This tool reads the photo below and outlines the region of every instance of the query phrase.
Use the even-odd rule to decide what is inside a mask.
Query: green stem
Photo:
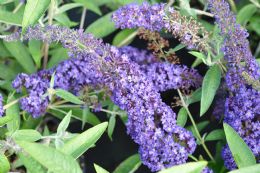
[[[178,88],[178,93],[181,99],[182,104],[183,106],[186,110],[190,119],[195,130],[195,132],[200,142],[207,154],[213,162],[215,162],[214,157],[213,157],[205,144],[205,142],[201,136],[199,131],[193,118],[188,108],[188,106],[184,100],[183,96],[180,90]]]
[[[51,0],[50,9],[49,7],[48,16],[48,24],[51,25],[52,25],[54,15],[55,5],[55,0]],[[46,43],[44,45],[44,53],[43,68],[46,69],[47,67],[48,59],[49,49],[49,45],[50,44]]]
[[[80,27],[78,28],[83,29],[85,21],[85,19],[87,10],[84,6],[83,11],[81,16]]]
[[[76,108],[80,108],[83,106],[79,105],[53,105],[48,107],[51,109],[56,108],[69,108],[67,107]],[[100,111],[111,114],[116,115],[121,115],[121,113],[119,112],[112,111],[105,109],[100,109]],[[93,109],[96,107],[92,106],[89,106],[89,108]]]
[[[237,10],[234,0],[228,0],[230,5],[233,12],[237,13]]]

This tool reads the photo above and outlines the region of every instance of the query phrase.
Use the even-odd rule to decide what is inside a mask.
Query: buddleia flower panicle
[[[117,48],[104,43],[100,40],[95,39],[92,35],[78,31],[67,29],[62,27],[50,26],[43,28],[36,26],[29,29],[22,38],[27,39],[35,39],[42,40],[49,43],[60,41],[64,47],[69,49],[71,54],[76,57],[65,61],[59,65],[54,70],[56,75],[55,82],[55,87],[60,87],[68,90],[76,88],[78,90],[77,86],[86,85],[94,86],[99,82],[110,90],[111,94],[111,100],[128,114],[127,131],[135,142],[139,145],[139,150],[143,163],[149,167],[152,171],[156,171],[178,164],[185,163],[189,155],[193,153],[196,147],[196,143],[192,133],[181,127],[176,124],[176,115],[171,108],[162,102],[158,89],[155,88],[153,82],[149,80],[139,65],[135,62],[130,60],[125,54],[121,54]],[[83,75],[92,75],[99,80],[94,81]],[[13,41],[18,34],[5,38]],[[92,70],[94,73],[84,73]],[[81,62],[86,60],[86,64]]]
[[[166,9],[166,4],[162,3],[150,5],[149,3],[145,2],[143,4],[139,5],[135,3],[129,4],[125,6],[121,7],[113,13],[112,19],[115,23],[116,27],[123,29],[128,28],[143,28],[152,31],[160,31],[164,30],[167,32],[171,33],[190,49],[194,49],[202,51],[206,53],[210,49],[209,36],[208,32],[194,19],[187,17],[183,16],[177,11],[170,7],[170,8]]]
[[[222,48],[226,62],[227,60],[228,71],[226,77],[226,84],[229,92],[225,102],[225,114],[224,121],[233,127],[244,140],[252,151],[256,158],[257,162],[260,162],[260,94],[259,90],[256,90],[254,84],[260,79],[260,68],[252,54],[249,47],[249,43],[247,39],[248,35],[247,31],[240,25],[236,23],[236,16],[230,11],[229,4],[223,0],[209,0],[209,7],[216,19],[216,23],[221,29],[220,35],[224,38],[224,42]],[[225,162],[226,167],[231,170],[238,168],[227,145],[222,152],[222,156]]]
[[[3,103],[3,97],[0,93],[0,116],[1,118],[4,114]]]
[[[194,69],[190,69],[187,67],[183,65],[177,65],[166,62],[159,61],[158,59],[151,54],[144,50],[140,50],[136,48],[130,46],[127,46],[119,48],[120,52],[127,55],[131,60],[137,63],[141,66],[141,70],[145,73],[148,79],[153,82],[154,86],[160,92],[172,89],[182,89],[186,90],[193,87],[193,88],[197,88],[201,85],[202,79],[202,78],[198,72]]]

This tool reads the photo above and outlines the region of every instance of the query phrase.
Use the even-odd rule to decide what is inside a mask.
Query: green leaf
[[[76,158],[80,157],[83,153],[95,144],[98,139],[99,139],[106,129],[109,123],[105,122],[93,127],[82,133],[73,138],[64,144],[64,145],[60,150],[64,153],[73,157]]]
[[[114,13],[112,12],[111,12],[100,18],[94,22],[87,28],[85,32],[90,33],[92,33],[95,37],[100,38],[104,37],[115,31],[116,29],[113,22],[111,20],[111,15]]]
[[[97,5],[91,1],[87,0],[73,0],[74,2],[82,4],[85,8],[99,15],[102,15],[102,13]]]
[[[45,168],[38,162],[31,157],[22,153],[19,153],[19,157],[24,165],[28,173],[30,172],[31,173],[35,172],[36,173],[36,172],[39,173],[45,173],[47,172]]]
[[[200,101],[201,100],[201,96],[202,90],[203,89],[199,88],[197,90],[193,92],[191,96],[186,99],[188,100],[185,101],[187,105],[189,105]]]
[[[221,72],[220,68],[216,65],[215,65],[211,67],[210,68],[207,72],[203,80],[202,87],[202,93],[200,111],[200,116],[201,116],[207,111],[211,104],[213,100],[217,90],[220,84],[221,78]]]
[[[177,125],[182,126],[180,127],[184,127],[187,121],[187,119],[188,115],[186,110],[183,106],[179,111],[178,113],[177,120]]]
[[[5,47],[3,43],[3,40],[0,40],[0,51],[1,49],[0,54],[1,59],[3,56],[3,58],[11,56],[11,55],[7,49]]]
[[[127,29],[123,30],[118,33],[117,34],[114,38],[113,41],[113,45],[119,47],[125,46],[131,43],[134,39],[137,34],[137,31],[132,29]]]
[[[77,97],[71,93],[65,90],[61,89],[57,89],[55,93],[56,95],[64,99],[65,100],[75,104],[84,104],[84,102],[82,101]]]
[[[65,12],[74,8],[80,7],[83,5],[79,3],[67,3],[63,5],[58,8],[55,14],[57,15]]]
[[[201,60],[206,64],[207,64],[206,58],[207,60],[207,58],[203,53],[194,51],[189,51],[191,52],[187,52],[189,53],[197,58]]]
[[[51,58],[48,63],[47,67],[50,68],[51,68],[59,64],[60,62],[65,60],[68,59],[67,49],[63,48],[64,47],[61,47],[54,49],[50,51],[51,57]]]
[[[208,126],[209,122],[210,121],[205,121],[198,123],[197,126],[199,133],[201,131]],[[191,131],[196,138],[199,139],[195,130],[193,126],[191,126],[193,125],[189,126],[188,125],[187,130]]]
[[[21,26],[22,24],[23,15],[22,17],[21,15],[17,13],[13,13],[8,11],[5,11],[1,9],[0,12],[0,22],[1,22],[12,25]]]
[[[111,141],[112,139],[112,135],[115,127],[116,121],[116,117],[117,116],[114,115],[110,116],[108,126],[108,135],[110,139]]]
[[[13,119],[11,118],[13,117],[7,116],[3,116],[5,117],[0,117],[0,127],[5,125],[6,124]]]
[[[63,119],[59,125],[57,129],[57,134],[61,134],[65,132],[69,125],[71,119],[72,111],[69,111],[65,117]]]
[[[26,46],[24,45],[19,41],[15,42],[4,42],[4,44],[5,46],[12,55],[19,63],[25,70],[25,71],[29,73],[33,73],[37,70],[36,69],[32,59]]]
[[[94,167],[96,171],[96,173],[110,173],[108,171],[96,164],[94,164]]]
[[[173,48],[169,49],[168,53],[174,53],[184,48],[185,46],[186,48],[186,46],[182,44],[179,44]]]
[[[16,73],[12,67],[11,69],[9,65],[8,67],[9,63],[8,65],[3,62],[3,64],[0,64],[0,69],[1,73],[0,74],[0,78],[7,80],[13,80],[17,74]]]
[[[194,68],[201,64],[203,61],[199,58],[196,57],[196,58],[191,67]]]
[[[19,146],[23,148],[24,151],[28,154],[34,159],[46,168],[51,172],[56,173],[82,173],[82,172],[79,165],[74,158],[68,155],[66,155],[59,151],[51,147],[46,146],[41,144],[22,141],[16,141],[16,142]]]
[[[10,169],[10,165],[8,160],[5,155],[0,153],[0,173],[7,173]]]
[[[245,6],[238,12],[237,17],[237,22],[242,25],[246,25],[247,23],[250,19],[256,12],[257,11],[257,7],[256,6],[252,4],[249,4]]]
[[[58,22],[60,23],[58,24],[68,27],[72,27],[77,25],[79,23],[71,21],[67,14],[65,13],[60,13],[62,14],[55,15],[54,19]]]
[[[6,110],[6,117],[10,117],[11,121],[10,120],[7,124],[7,128],[9,132],[14,132],[19,129],[20,125],[20,112],[19,105],[20,104],[16,103],[14,104],[8,108]],[[12,95],[10,94],[7,99],[7,104],[8,104],[16,100],[16,98]]]
[[[200,161],[198,162],[192,162],[180,165],[174,166],[170,168],[160,171],[159,173],[176,173],[174,172],[179,173],[201,173],[202,170],[206,167],[207,163],[206,161]]]
[[[252,27],[252,31],[253,29],[259,36],[260,34],[260,27],[259,16],[253,16],[250,21],[250,25],[249,25],[251,29]]]
[[[145,0],[113,0],[116,2],[120,4],[120,5],[124,5],[132,3],[136,3],[140,4]]]
[[[113,172],[114,173],[133,173],[140,167],[141,163],[140,157],[139,154],[135,154],[129,157],[120,164]]]
[[[245,167],[237,170],[233,170],[233,171],[227,173],[259,173],[260,168],[260,164],[256,164],[256,165]]]
[[[206,136],[205,141],[212,141],[225,139],[225,135],[223,130],[221,129],[217,129],[211,132]]]
[[[27,2],[25,8],[22,24],[22,32],[26,32],[25,31],[30,25],[34,25],[37,22],[47,9],[49,5],[51,0],[27,0]]]
[[[190,0],[181,0],[179,1],[180,5],[180,9],[181,13],[187,16],[194,16],[192,17],[196,18],[196,14],[195,10],[190,7]]]
[[[61,109],[65,112],[69,112],[68,111],[72,110],[72,117],[81,121],[84,121],[94,126],[95,125],[97,125],[101,123],[99,119],[98,119],[96,115],[89,111],[86,117],[82,117],[83,113],[83,110],[81,109],[70,107],[66,108]],[[49,110],[48,112],[52,113],[55,116],[60,119],[62,119],[64,116],[62,112],[55,110]]]
[[[23,130],[19,130],[15,131],[12,135],[11,133],[11,137],[15,139],[16,140],[22,140],[30,142],[33,142],[38,140],[41,139],[42,136],[41,135],[38,131],[31,129],[25,129]]]
[[[41,42],[38,40],[30,40],[28,44],[29,50],[32,56],[34,61],[38,68],[42,67],[41,66],[41,59],[42,55],[41,46]]]
[[[255,156],[254,156],[252,152],[243,140],[236,132],[232,127],[225,123],[224,124],[224,129],[227,141],[228,144],[238,168],[240,168],[253,165],[256,164]]]

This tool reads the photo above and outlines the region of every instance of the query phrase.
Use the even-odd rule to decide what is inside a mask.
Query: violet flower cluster
[[[186,89],[186,90],[192,87],[197,88],[201,85],[202,79],[202,78],[197,71],[197,70],[191,68],[191,69],[183,65],[177,65],[166,62],[161,62],[155,57],[151,54],[147,53],[147,51],[143,50],[142,51],[130,46],[127,46],[119,48],[120,52],[127,55],[131,60],[137,63],[141,66],[141,70],[145,73],[148,79],[153,82],[154,86],[156,87],[158,91],[165,91],[171,89]]]
[[[221,30],[221,36],[225,37],[222,49],[224,53],[225,59],[228,63],[228,71],[226,77],[226,82],[229,92],[228,96],[225,103],[225,114],[224,121],[232,126],[244,140],[256,157],[257,162],[260,162],[260,92],[252,87],[252,85],[248,84],[242,73],[247,73],[248,76],[254,80],[259,80],[260,76],[260,68],[257,63],[250,50],[248,41],[247,40],[248,34],[246,30],[236,23],[235,15],[231,12],[227,2],[223,0],[209,0],[210,11],[215,15],[216,21]],[[226,167],[231,170],[237,167],[228,146],[226,146],[223,150],[222,154]]]
[[[101,75],[94,70],[91,65],[88,61],[89,56],[77,56],[79,57],[69,59],[60,63],[57,67],[49,70],[44,70],[32,75],[23,74],[19,74],[13,82],[12,84],[15,89],[19,92],[24,88],[26,89],[28,96],[20,100],[21,108],[31,114],[35,118],[45,114],[50,101],[49,97],[45,96],[50,86],[51,75],[55,72],[54,88],[60,88],[71,92],[77,94],[85,86],[90,84],[94,86],[101,83]]]
[[[1,94],[0,95],[0,117],[2,117],[4,113],[3,104],[3,98]]]
[[[121,7],[113,13],[112,19],[115,23],[116,27],[123,29],[128,28],[143,28],[152,31],[159,31],[164,30],[171,33],[190,49],[195,49],[205,51],[209,48],[208,41],[208,34],[206,30],[194,20],[181,15],[179,12],[170,7],[167,10],[167,5],[163,3],[159,3],[151,5],[147,2],[143,2],[141,5],[134,3],[129,4],[125,6]]]
[[[77,92],[81,86],[88,85],[95,86],[99,84],[105,85],[111,92],[111,98],[121,109],[126,111],[128,115],[127,130],[130,135],[139,146],[139,150],[143,163],[149,167],[152,171],[156,171],[178,164],[186,162],[188,155],[192,154],[197,146],[194,138],[190,132],[176,124],[176,115],[169,106],[162,102],[160,95],[153,83],[146,75],[138,64],[130,60],[127,55],[123,54],[116,48],[104,43],[100,40],[95,39],[91,34],[84,34],[80,31],[71,30],[66,28],[54,26],[50,26],[43,28],[37,26],[29,28],[27,32],[23,35],[23,39],[35,39],[42,40],[49,43],[59,41],[62,45],[70,50],[72,59],[67,60],[63,62],[54,69],[48,71],[48,77],[40,76],[44,81],[40,82],[36,76],[43,74],[43,72],[30,76],[34,87],[26,83],[26,80],[19,77],[14,81],[14,88],[19,89],[23,86],[28,89],[29,96],[27,97],[29,100],[31,95],[36,96],[31,88],[37,88],[38,92],[44,94],[47,90],[50,78],[50,74],[55,70],[55,88],[62,88],[71,91]],[[14,40],[21,37],[18,33],[6,38],[6,40]],[[42,96],[38,96],[38,99],[44,99],[43,109],[46,109],[45,102],[49,98],[42,98]],[[25,108],[34,113],[30,108],[36,108],[32,104]],[[34,116],[39,116],[41,112],[36,109]]]

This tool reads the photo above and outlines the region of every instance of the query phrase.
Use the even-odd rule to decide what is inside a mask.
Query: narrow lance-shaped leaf
[[[116,29],[113,22],[111,20],[111,16],[113,12],[111,12],[102,17],[97,20],[90,25],[86,30],[87,33],[92,33],[95,37],[100,38],[104,37],[115,31]]]
[[[21,129],[23,130],[18,130],[16,131],[12,134],[11,135],[12,138],[16,140],[25,140],[23,141],[33,142],[38,140],[41,139],[42,136],[41,135],[38,131],[31,129]]]
[[[121,47],[127,45],[131,43],[137,34],[137,31],[132,29],[127,29],[120,31],[114,38],[112,43],[114,43],[112,44],[118,47]]]
[[[192,162],[176,166],[174,166],[170,168],[160,171],[159,173],[176,173],[174,172],[179,173],[201,173],[202,170],[206,167],[207,163],[206,161],[200,161],[198,162]]]
[[[132,173],[134,172],[140,167],[141,163],[141,162],[139,154],[135,154],[129,157],[125,160],[115,169],[113,173]]]
[[[51,0],[27,0],[27,2],[25,8],[22,24],[22,32],[26,32],[24,31],[31,25],[35,24],[37,22],[47,9],[49,5]]]
[[[31,57],[29,52],[26,46],[19,41],[15,41],[17,42],[4,42],[4,44],[5,46],[12,55],[19,63],[25,70],[28,73],[33,73],[37,70],[36,69],[33,62],[32,57]]]
[[[184,127],[187,121],[188,114],[187,113],[187,112],[183,106],[179,111],[178,113],[177,120],[177,125],[182,126],[180,127]]]
[[[108,171],[96,164],[94,164],[94,166],[96,173],[110,173]]]
[[[99,8],[93,1],[83,0],[74,0],[74,2],[82,4],[82,6],[83,6],[87,9],[94,12],[95,13],[99,15],[102,15],[102,13]]]
[[[215,130],[211,132],[206,136],[205,141],[211,141],[224,139],[225,137],[224,131],[222,129],[219,129]]]
[[[19,26],[23,25],[22,24],[22,22],[23,16],[22,16],[19,14],[15,13],[15,14],[11,12],[7,11],[5,11],[1,9],[0,12],[0,22],[2,22],[8,24]]]
[[[97,140],[99,139],[106,129],[108,125],[107,121],[103,123],[98,125],[91,128],[75,137],[70,140],[64,144],[64,145],[60,150],[64,153],[70,155],[75,158],[77,158],[81,156],[84,152],[94,145]]]
[[[26,142],[24,141],[16,141],[17,144],[28,154],[34,159],[46,168],[51,172],[56,173],[82,173],[82,172],[79,165],[76,160],[72,157],[61,152],[51,147],[46,146],[42,144]]]
[[[71,119],[72,111],[69,111],[68,113],[63,119],[59,125],[57,129],[57,134],[60,134],[65,132],[69,125]]]
[[[201,116],[207,111],[211,104],[213,100],[217,90],[220,84],[221,78],[221,72],[220,68],[216,65],[214,65],[208,70],[203,80],[202,87],[202,93],[200,111],[200,116]]]
[[[256,164],[255,156],[254,156],[252,152],[241,137],[240,137],[232,127],[225,123],[224,124],[224,129],[228,145],[231,151],[235,161],[238,167],[240,168],[253,165]]]
[[[9,171],[10,167],[9,161],[8,160],[5,155],[0,153],[0,173],[7,173]]]
[[[38,162],[31,157],[22,153],[19,153],[19,157],[24,165],[27,171],[28,172],[33,173],[33,172],[37,173],[35,172],[40,173],[46,173],[46,169]]]
[[[249,4],[245,6],[238,12],[237,17],[237,22],[243,25],[247,25],[246,24],[254,14],[256,11],[257,13],[257,8],[256,6],[252,4]]]
[[[115,127],[116,121],[116,117],[117,116],[114,115],[110,116],[108,126],[108,135],[110,139],[111,141],[112,139],[112,135]]]
[[[84,102],[82,101],[77,97],[71,93],[65,90],[61,89],[57,89],[55,93],[56,95],[64,99],[65,100],[75,104],[84,104]]]
[[[245,167],[237,170],[233,170],[233,171],[227,173],[259,173],[260,168],[260,164],[256,164],[256,165]]]
[[[7,124],[7,128],[9,132],[13,132],[19,129],[20,125],[20,112],[19,105],[20,104],[16,103],[14,104],[8,108],[6,110],[6,117],[10,117],[11,121],[10,120]],[[7,104],[9,104],[16,100],[16,99],[13,95],[9,95],[7,100]]]
[[[32,56],[34,61],[38,68],[42,67],[41,66],[41,59],[42,55],[41,46],[41,42],[38,40],[30,40],[28,44],[29,48],[29,50]]]

